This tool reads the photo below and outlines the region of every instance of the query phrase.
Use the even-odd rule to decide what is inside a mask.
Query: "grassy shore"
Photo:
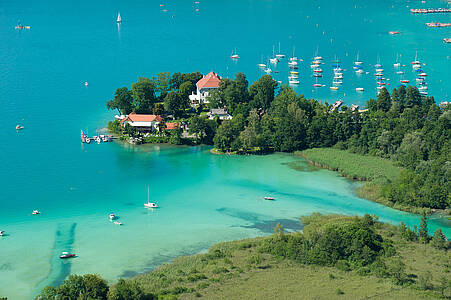
[[[269,238],[257,238],[216,244],[205,254],[177,258],[172,263],[161,266],[153,272],[127,279],[138,285],[147,293],[158,294],[162,299],[327,299],[434,299],[451,296],[451,286],[441,289],[443,277],[450,275],[451,261],[451,251],[434,249],[430,244],[423,244],[403,240],[397,229],[391,224],[375,223],[374,228],[384,239],[391,240],[397,253],[392,257],[383,258],[388,267],[391,261],[400,260],[405,267],[409,283],[401,285],[394,282],[392,278],[360,273],[356,271],[346,271],[333,267],[303,264],[293,260],[277,257],[262,251],[262,247]],[[341,217],[325,216],[318,219],[322,224],[337,222],[349,222],[353,217]]]
[[[311,164],[334,171],[338,171],[341,175],[351,179],[363,181],[365,182],[357,191],[358,196],[399,210],[419,214],[424,213],[431,214],[433,210],[426,208],[422,208],[406,205],[394,204],[383,197],[382,192],[384,185],[397,179],[402,168],[395,166],[391,160],[381,158],[372,156],[365,156],[352,153],[342,150],[331,148],[317,148],[296,152],[295,154],[303,157]]]

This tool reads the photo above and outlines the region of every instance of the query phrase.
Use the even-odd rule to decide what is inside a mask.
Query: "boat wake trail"
[[[71,270],[71,260],[61,260],[59,257],[62,251],[71,251],[75,240],[75,231],[77,223],[68,224],[58,224],[55,234],[55,240],[50,259],[50,271],[47,277],[36,286],[36,293],[39,293],[44,287],[49,285],[54,286],[60,285],[70,274]]]

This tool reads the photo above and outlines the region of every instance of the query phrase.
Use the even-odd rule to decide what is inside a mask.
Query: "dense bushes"
[[[303,222],[308,224],[304,229],[304,233],[287,234],[279,233],[265,240],[261,247],[261,251],[273,254],[277,256],[294,260],[301,263],[328,266],[336,266],[341,269],[345,270],[350,269],[356,269],[368,266],[375,262],[379,256],[390,256],[394,254],[394,249],[392,245],[389,241],[384,241],[380,235],[376,233],[373,227],[375,221],[368,215],[363,218],[340,218],[331,223],[321,224],[316,221],[323,218],[319,215],[314,215],[310,217],[303,218]]]

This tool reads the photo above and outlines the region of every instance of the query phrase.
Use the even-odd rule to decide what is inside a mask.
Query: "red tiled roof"
[[[178,128],[180,127],[180,123],[176,122],[171,122],[173,123],[165,123],[166,128],[164,129],[170,130],[174,130],[172,129]]]
[[[156,121],[161,122],[162,120],[161,116],[157,115],[141,114],[137,114],[133,112],[121,121],[122,122],[128,121],[135,122],[152,122],[156,120]]]
[[[205,88],[218,88],[219,86],[220,78],[217,74],[212,71],[206,75],[200,80],[196,83],[197,86],[199,90]]]

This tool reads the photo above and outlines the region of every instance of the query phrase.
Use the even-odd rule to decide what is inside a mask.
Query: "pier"
[[[442,8],[434,9],[431,8],[427,9],[410,9],[411,13],[416,14],[423,14],[440,13],[451,13],[451,8]]]
[[[92,142],[98,143],[99,144],[103,142],[110,142],[113,140],[113,136],[111,135],[98,135],[90,137],[90,136],[84,134],[82,129],[81,131],[81,142],[84,143],[90,144]]]

